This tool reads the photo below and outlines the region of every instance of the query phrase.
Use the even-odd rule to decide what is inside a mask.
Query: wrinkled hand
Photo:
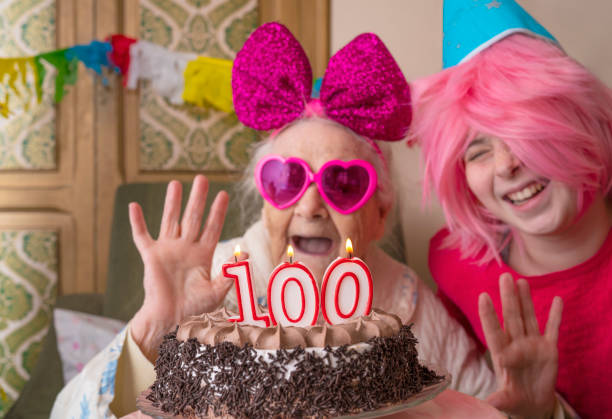
[[[558,355],[557,342],[563,304],[560,297],[555,297],[552,303],[544,334],[540,333],[528,284],[524,279],[519,279],[515,284],[511,275],[507,273],[501,275],[499,280],[504,329],[501,328],[491,300],[488,294],[482,293],[479,298],[479,313],[487,343],[490,351],[498,386],[497,391],[488,397],[487,402],[515,417],[530,418],[551,418],[555,404],[555,388],[558,365]]]
[[[129,207],[130,221],[134,242],[144,263],[144,278],[143,282],[145,294],[143,305],[131,321],[131,335],[143,352],[153,362],[157,355],[157,349],[165,334],[172,330],[180,320],[187,316],[211,311],[219,306],[233,283],[231,279],[221,277],[210,280],[213,253],[220,236],[228,204],[228,194],[222,191],[216,197],[212,205],[204,227],[201,227],[208,188],[208,180],[199,174],[194,180],[189,199],[182,218],[180,217],[182,189],[180,182],[174,181],[170,182],[167,189],[159,236],[156,240],[152,239],[147,229],[141,207],[136,203],[131,203]]]

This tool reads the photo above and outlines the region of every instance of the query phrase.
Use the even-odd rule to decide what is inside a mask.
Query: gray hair
[[[237,187],[240,198],[241,220],[242,226],[245,230],[254,222],[260,218],[263,199],[257,189],[254,179],[254,172],[257,162],[267,155],[273,154],[274,143],[280,134],[288,128],[315,118],[321,121],[340,127],[352,135],[367,156],[366,160],[373,164],[378,176],[378,183],[375,195],[384,206],[392,210],[395,200],[395,192],[391,180],[389,164],[390,164],[390,151],[386,144],[380,144],[380,154],[373,146],[370,140],[357,134],[347,127],[325,118],[313,117],[306,119],[300,119],[284,127],[281,131],[254,145],[251,151],[252,156]],[[391,210],[389,216],[394,215]]]

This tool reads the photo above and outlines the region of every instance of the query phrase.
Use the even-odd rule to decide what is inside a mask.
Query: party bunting
[[[0,99],[0,115],[6,118],[12,113],[10,102],[12,96],[21,96],[31,89],[26,82],[30,70],[34,81],[33,85],[38,101],[42,99],[42,88],[49,65],[56,68],[54,102],[62,101],[66,93],[66,86],[76,84],[78,76],[78,62],[82,63],[96,75],[101,76],[103,84],[107,84],[106,74],[112,71],[122,74],[124,86],[129,89],[137,89],[140,81],[148,81],[154,91],[174,105],[186,103],[202,106],[212,106],[226,112],[233,112],[231,82],[232,60],[198,56],[192,53],[175,52],[147,41],[142,41],[119,34],[108,36],[105,42],[94,40],[89,43],[40,54],[33,57],[17,58],[0,58],[0,84],[5,86],[5,97]],[[22,87],[18,87],[17,80],[21,80]]]
[[[130,65],[130,48],[137,40],[121,34],[116,34],[108,37],[107,40],[111,43],[112,49],[110,55],[110,59],[123,76],[123,85],[127,85],[127,76]]]
[[[26,79],[27,75],[27,67],[29,66],[34,69],[35,66],[33,57],[29,57],[25,58],[6,58],[0,59],[0,83],[6,84],[7,87],[4,100],[0,104],[0,116],[8,117],[10,113],[10,92],[14,93],[16,96],[21,97],[22,95],[16,84],[17,80],[20,79],[22,86],[27,87]]]
[[[109,56],[112,51],[112,45],[108,42],[94,41],[85,45],[77,45],[67,50],[65,54],[68,61],[72,61],[73,59],[77,59],[81,62],[88,68],[92,70],[99,75],[102,76],[102,72],[103,68],[116,68],[111,62]],[[103,76],[103,83],[107,85],[107,80]]]
[[[198,55],[191,53],[186,53],[169,51],[160,46],[147,41],[139,41],[131,45],[130,50],[130,63],[126,86],[129,90],[138,88],[138,80],[146,80],[150,81],[153,90],[160,95],[168,99],[169,102],[175,105],[183,104],[183,92],[185,88],[185,81],[184,72],[188,62],[196,59]]]
[[[78,61],[77,57],[68,58],[66,54],[67,48],[59,50],[45,53],[35,56],[35,64],[38,74],[37,93],[40,95],[42,91],[42,84],[46,74],[46,70],[42,62],[44,60],[56,68],[57,72],[55,80],[55,91],[54,100],[56,103],[62,100],[66,92],[65,85],[75,85],[77,80]]]
[[[10,115],[9,102],[9,96],[8,92],[6,92],[4,101],[0,102],[0,115],[1,115],[6,118]]]
[[[185,81],[185,88],[183,92],[183,99],[187,102],[202,106],[210,104],[226,112],[231,112],[233,108],[231,82],[231,73],[233,62],[229,60],[209,57],[199,57],[188,63],[184,73]]]

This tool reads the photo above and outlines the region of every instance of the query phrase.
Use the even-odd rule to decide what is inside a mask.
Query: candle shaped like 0
[[[279,324],[283,326],[297,326],[302,327],[316,324],[319,310],[319,296],[317,284],[310,270],[300,262],[293,262],[293,248],[288,245],[287,254],[290,261],[281,264],[275,268],[269,279],[267,292],[270,320],[273,325]]]
[[[351,240],[347,238],[346,247],[349,258],[338,258],[328,266],[323,279],[321,293],[322,297],[321,304],[322,313],[326,321],[330,324],[344,323],[351,320],[370,313],[372,304],[373,286],[371,274],[366,264],[360,259],[352,256],[353,250]]]
[[[238,244],[234,250],[235,263],[224,264],[222,267],[223,276],[234,279],[239,313],[238,317],[230,317],[228,321],[241,322],[262,327],[267,327],[271,324],[268,315],[260,314],[258,308],[255,304],[256,299],[254,294],[251,276],[250,267],[248,260],[238,261],[237,259],[240,254],[240,248]]]

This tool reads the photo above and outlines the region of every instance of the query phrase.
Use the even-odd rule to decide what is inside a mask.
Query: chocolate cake
[[[154,406],[169,414],[190,417],[279,418],[323,418],[369,411],[400,402],[421,391],[423,387],[439,382],[443,378],[418,363],[415,338],[408,326],[403,325],[397,316],[374,309],[371,314],[341,325],[320,325],[303,328],[278,326],[265,328],[229,322],[229,313],[220,311],[186,319],[175,331],[165,337],[155,366],[157,377],[147,397]]]

